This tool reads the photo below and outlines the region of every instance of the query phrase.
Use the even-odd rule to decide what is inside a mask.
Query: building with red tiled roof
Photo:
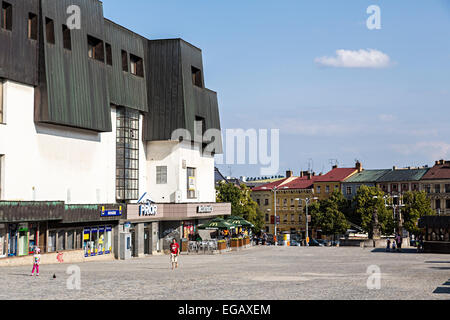
[[[301,235],[305,240],[306,226],[306,217],[303,208],[305,203],[304,199],[313,197],[313,186],[314,182],[319,176],[307,172],[303,172],[298,176],[293,176],[292,173],[285,175],[288,177],[283,179],[260,186],[254,188],[251,195],[253,200],[257,202],[260,208],[264,212],[265,218],[265,228],[267,233],[273,234],[275,229],[275,195],[274,188],[276,188],[276,212],[279,222],[277,229],[277,233],[288,232]],[[314,235],[313,231],[310,230],[310,234]]]
[[[362,164],[359,162],[357,162],[354,168],[338,168],[338,166],[333,166],[331,171],[324,175],[317,177],[314,182],[314,193],[320,200],[328,198],[332,193],[336,190],[342,191],[342,185],[344,181],[355,174],[363,171]]]
[[[435,165],[426,172],[422,177],[420,181],[423,188],[428,194],[431,201],[432,208],[440,215],[450,215],[450,161],[440,160],[436,161]]]

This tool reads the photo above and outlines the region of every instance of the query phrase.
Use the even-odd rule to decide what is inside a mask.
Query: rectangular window
[[[435,202],[435,209],[441,209],[441,203],[440,199],[436,199]]]
[[[46,18],[46,37],[47,43],[54,44],[55,44],[55,39],[54,24],[53,20],[49,18]]]
[[[94,37],[88,35],[87,37],[88,45],[88,55],[89,57],[98,61],[104,62],[104,46],[103,41]]]
[[[28,25],[28,38],[33,40],[37,40],[38,24],[38,19],[36,14],[30,13],[29,12]]]
[[[316,192],[320,194],[321,192],[321,187],[319,186],[317,186],[316,190],[318,191]]]
[[[187,198],[190,199],[195,199],[196,197],[196,169],[194,168],[187,168]]]
[[[202,77],[201,70],[193,66],[191,67],[192,73],[192,80],[194,85],[201,88],[203,87],[202,81]]]
[[[269,222],[269,214],[265,214],[265,222]]]
[[[269,199],[265,199],[265,203],[264,201],[265,206],[268,206],[269,204]]]
[[[419,191],[419,185],[417,184],[413,184],[412,186],[412,190],[415,191]]]
[[[3,2],[2,5],[2,28],[6,30],[12,31],[12,17],[13,19],[12,10],[12,5],[6,2]]]
[[[427,184],[426,186],[425,184],[425,189],[426,193],[430,194],[431,192],[431,185]]]
[[[402,184],[402,191],[409,191],[409,185],[407,184]]]
[[[58,234],[57,250],[65,250],[66,246],[65,239],[65,231],[63,230],[61,231],[59,231]]]
[[[440,184],[435,184],[435,193],[440,193]]]
[[[3,82],[0,78],[0,124],[4,123],[4,118],[3,101]]]
[[[324,192],[329,193],[330,191],[330,186],[327,185],[326,187],[326,191]]]
[[[110,44],[106,43],[105,42],[106,56],[106,63],[111,66],[112,66],[113,63],[112,58],[112,48]]]
[[[346,189],[347,195],[351,195],[352,193],[352,187],[347,187]]]
[[[62,26],[63,40],[63,45],[64,49],[71,50],[72,50],[71,37],[71,30],[65,25]]]
[[[4,155],[1,155],[0,153],[0,200],[4,199],[3,198],[3,192],[2,187],[3,183],[3,173],[4,175],[3,169]]]
[[[450,209],[450,199],[447,199],[446,202],[446,208],[449,209]]]
[[[122,69],[124,72],[128,72],[128,55],[126,51],[122,50],[121,52],[122,64]]]
[[[143,63],[143,59],[134,55],[130,54],[130,72],[135,75],[140,77],[144,77],[144,70]]]
[[[50,230],[48,236],[48,245],[47,252],[51,253],[56,251],[56,238],[57,234],[56,231],[52,230]]]
[[[156,183],[159,184],[167,184],[167,166],[157,166],[156,169]]]
[[[74,248],[74,239],[75,241],[74,234],[75,234],[74,230],[69,230],[67,233],[67,237],[66,250],[73,250]]]
[[[446,184],[445,187],[445,193],[450,193],[450,184]],[[1,104],[1,100],[0,102]]]
[[[118,201],[133,200],[137,200],[139,191],[139,112],[126,108],[118,108],[117,110],[116,153],[116,197]]]

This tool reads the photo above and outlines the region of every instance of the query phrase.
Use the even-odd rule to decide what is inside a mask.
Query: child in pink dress
[[[33,267],[31,275],[32,277],[36,269],[36,276],[39,276],[39,272],[40,258],[41,258],[40,254],[40,250],[39,248],[35,248],[35,253],[33,257]]]

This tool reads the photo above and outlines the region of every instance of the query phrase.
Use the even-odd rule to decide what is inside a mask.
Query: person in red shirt
[[[179,245],[174,237],[170,246],[170,254],[171,258],[172,270],[174,270],[174,268],[178,268],[178,258],[180,251]]]

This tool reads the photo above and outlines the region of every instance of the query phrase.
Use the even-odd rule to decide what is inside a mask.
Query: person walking
[[[390,250],[391,243],[390,239],[387,239],[386,253],[387,252],[391,251]]]
[[[41,256],[40,254],[40,250],[37,246],[34,251],[33,260],[33,267],[32,272],[30,276],[34,276],[33,275],[36,270],[36,276],[39,276],[39,268]]]
[[[178,268],[178,257],[180,253],[180,248],[175,238],[173,238],[172,243],[170,246],[170,251],[172,270],[173,270],[176,268]]]
[[[395,252],[396,250],[396,239],[394,238],[392,242],[392,252]]]
[[[397,244],[397,251],[400,252],[401,252],[402,244],[402,238],[400,234],[401,233],[398,233],[396,238]]]

